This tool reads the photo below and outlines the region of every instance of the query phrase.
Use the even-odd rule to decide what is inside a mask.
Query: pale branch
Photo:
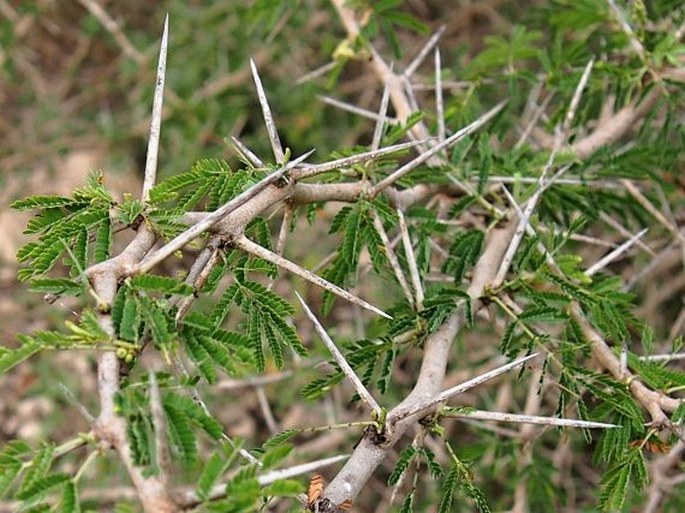
[[[340,504],[357,496],[376,468],[384,462],[392,448],[418,419],[414,417],[408,417],[397,423],[384,441],[380,443],[370,436],[364,436],[357,445],[350,458],[325,490],[323,496],[335,504]],[[418,377],[412,391],[393,411],[398,408],[404,409],[439,393],[445,375],[448,358],[454,338],[462,326],[465,315],[465,309],[459,307],[442,325],[439,329],[428,337],[424,344],[424,352]],[[511,225],[505,229],[495,229],[491,232],[484,250],[475,267],[468,293],[475,300],[480,297],[497,270],[501,256],[514,232]]]
[[[144,202],[148,200],[150,191],[156,182],[160,136],[161,132],[162,112],[164,95],[169,29],[169,17],[167,13],[165,17],[163,33],[160,48],[157,72],[149,133],[143,187],[141,198]]]
[[[250,65],[254,81],[257,91],[259,101],[263,114],[264,120],[274,156],[277,164],[284,164],[284,153],[278,133],[265,92],[254,61],[250,58]]]
[[[574,301],[571,303],[570,310],[571,315],[578,324],[586,339],[590,341],[592,352],[602,366],[612,374],[615,379],[623,381],[627,383],[633,396],[649,413],[655,422],[665,422],[667,418],[665,411],[671,412],[675,410],[682,400],[674,399],[661,392],[651,390],[635,377],[627,371],[626,366],[621,364],[620,358],[613,352],[602,337],[585,317],[578,303]],[[552,257],[540,243],[537,249],[543,253],[551,269],[559,276],[564,276]]]
[[[248,189],[234,197],[221,207],[205,216],[195,224],[177,236],[155,252],[147,256],[129,271],[130,275],[145,273],[199,236],[221,220],[228,214],[259,194],[267,188],[275,184],[286,176],[288,172],[312,154],[313,149],[270,174]]]
[[[574,142],[568,149],[580,158],[584,159],[590,156],[601,147],[612,144],[618,141],[631,130],[636,127],[638,121],[645,116],[653,107],[657,101],[664,94],[657,88],[653,88],[641,101],[637,101],[624,107],[609,118],[598,125],[591,134]]]
[[[390,86],[390,95],[397,117],[400,122],[405,122],[413,111],[402,83],[408,82],[405,77],[396,75],[382,58],[372,45],[368,45],[368,50],[371,55],[370,64],[379,82],[384,84],[389,82]],[[356,19],[354,11],[346,4],[346,0],[331,0],[344,26],[349,38],[353,40],[358,37],[361,29],[360,23]],[[410,133],[417,139],[427,139],[429,134],[425,124],[420,122],[415,125],[410,129]],[[431,50],[428,46],[427,53]]]
[[[430,410],[441,403],[455,396],[465,392],[522,365],[526,362],[538,356],[538,353],[534,353],[498,367],[488,372],[482,374],[465,382],[445,390],[430,398],[423,401],[418,401],[409,407],[401,408],[397,408],[388,415],[388,424],[391,425],[404,419]]]
[[[614,378],[626,382],[633,396],[647,411],[655,422],[667,422],[668,418],[665,412],[673,412],[681,404],[682,400],[672,398],[660,392],[652,390],[645,385],[635,376],[629,373],[625,373],[620,364],[619,358],[585,317],[578,303],[571,303],[570,312],[573,318],[578,324],[585,338],[589,341],[594,356],[602,366],[612,374]]]
[[[636,243],[649,229],[645,228],[599,260],[584,272],[585,275],[590,276],[602,270],[633,247]]]
[[[651,390],[634,376],[630,374],[620,360],[600,335],[586,318],[578,303],[574,301],[571,305],[570,310],[571,315],[579,325],[585,338],[589,340],[593,354],[604,368],[610,372],[616,379],[627,382],[632,394],[637,400],[649,413],[655,422],[664,422],[667,418],[665,411],[674,412],[681,401],[670,397],[663,393]],[[545,256],[550,269],[560,276],[564,276],[553,258],[542,245],[538,243],[538,250]]]
[[[142,53],[138,51],[121,29],[118,24],[103,8],[103,7],[94,0],[78,0],[80,4],[84,6],[103,26],[112,36],[122,50],[125,55],[133,60],[140,65],[144,63],[145,57]]]
[[[316,331],[330,352],[343,373],[354,388],[361,399],[371,411],[375,419],[380,419],[382,415],[382,409],[361,381],[321,324],[299,293],[295,293],[305,313],[314,326]]]
[[[396,210],[398,217],[398,225],[409,270],[415,296],[414,304],[418,312],[423,309],[424,293],[420,275],[408,229],[402,210],[398,208]]]
[[[378,308],[352,294],[336,285],[331,283],[308,270],[265,248],[255,243],[243,235],[237,240],[233,242],[236,247],[248,253],[263,259],[280,267],[352,303],[388,319],[393,318]]]
[[[120,389],[120,362],[114,351],[102,351],[97,354],[98,389],[100,412],[93,426],[96,435],[100,441],[116,450],[136,489],[144,511],[148,513],[171,513],[177,510],[168,490],[157,477],[144,475],[140,467],[134,464],[130,448],[126,436],[126,423],[117,413],[115,399]],[[96,293],[107,306],[113,304],[118,288],[117,282],[123,268],[131,263],[140,260],[155,242],[155,236],[151,231],[142,227],[132,242],[116,257],[92,267],[86,272]],[[111,315],[102,311],[97,314],[100,326],[113,340],[116,335]]]
[[[524,424],[541,425],[560,427],[572,427],[585,429],[596,428],[606,429],[609,428],[619,428],[620,426],[612,424],[581,420],[560,418],[498,412],[477,410],[473,409],[445,408],[438,413],[442,417],[449,417],[481,420]]]
[[[442,150],[458,142],[480,128],[502,110],[507,102],[502,101],[470,124],[461,129],[441,143],[437,144],[414,159],[401,167],[379,182],[369,189],[369,193],[372,198],[414,169]]]

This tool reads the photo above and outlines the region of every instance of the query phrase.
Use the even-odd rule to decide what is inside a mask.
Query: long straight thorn
[[[149,192],[155,184],[157,168],[163,102],[169,30],[169,15],[167,14],[165,18],[163,33],[160,48],[156,81],[152,110],[146,161],[142,194],[142,200],[145,201],[149,199]]]
[[[482,420],[489,420],[503,422],[519,423],[562,427],[595,428],[604,429],[621,427],[617,425],[598,422],[570,419],[529,415],[476,410],[449,411],[443,413],[444,417],[467,418]]]
[[[378,417],[382,414],[382,409],[375,400],[356,374],[345,358],[301,296],[296,291],[295,293],[303,308],[307,316],[315,327],[315,329],[330,352],[343,373],[353,386],[362,400],[372,411]]]
[[[409,405],[405,408],[400,409],[399,407],[394,410],[389,421],[395,423],[405,418],[418,413],[426,411],[449,399],[454,396],[465,392],[473,388],[513,369],[522,365],[529,360],[536,357],[539,353],[535,353],[510,362],[465,382],[445,390],[433,397],[420,402]]]
[[[394,75],[390,73],[384,87],[379,112],[379,118],[376,123],[372,141],[371,150],[377,150],[380,146],[381,141],[386,121],[387,110],[389,101],[390,83]],[[392,64],[391,66],[391,72],[392,70]]]
[[[455,144],[477,130],[490,120],[502,110],[507,103],[507,100],[503,100],[472,123],[461,129],[441,143],[439,143],[398,169],[369,189],[368,193],[370,197],[374,197],[379,193],[412,170],[425,162],[434,155],[451,145]]]
[[[645,228],[602,258],[586,270],[584,274],[587,276],[591,276],[605,267],[629,250],[649,229]]]
[[[443,91],[442,86],[442,73],[441,56],[439,47],[436,47],[435,52],[435,82],[436,84],[435,89],[436,115],[438,127],[438,142],[440,143],[444,141],[446,137],[446,133],[444,111]]]
[[[431,50],[438,42],[447,27],[443,25],[438,28],[438,29],[429,39],[412,61],[407,67],[404,73],[405,77],[410,77],[422,63]]]
[[[255,64],[254,60],[250,59],[250,65],[257,92],[269,138],[276,163],[283,163],[284,155],[283,149],[268,102],[264,89]]]
[[[314,273],[279,255],[255,243],[243,235],[233,243],[240,249],[274,264],[340,297],[354,304],[388,319],[392,319],[392,317],[378,308],[365,301],[336,285],[322,278]]]
[[[237,152],[248,162],[252,165],[256,167],[263,167],[264,164],[259,157],[255,154],[244,144],[238,139],[234,136],[231,136],[231,139],[234,145]]]
[[[420,145],[430,140],[430,139],[421,140],[398,144],[350,156],[319,164],[307,164],[303,165],[292,173],[293,179],[297,181],[329,171],[353,165],[362,162],[372,160],[376,158],[415,147]]]

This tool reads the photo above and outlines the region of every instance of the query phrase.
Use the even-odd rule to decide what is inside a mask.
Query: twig
[[[296,291],[295,293],[303,308],[307,316],[313,324],[317,332],[326,346],[329,350],[343,373],[353,386],[362,400],[371,410],[376,419],[380,419],[382,414],[382,409],[358,377],[343,355],[305,302]]]
[[[169,17],[167,13],[165,18],[162,38],[160,49],[156,81],[152,110],[147,153],[142,194],[141,196],[143,201],[148,201],[150,191],[156,182],[156,178],[158,159],[159,145],[161,130],[161,123],[164,93],[169,27]]]
[[[273,153],[277,164],[283,164],[284,154],[280,139],[274,121],[263,86],[256,67],[254,60],[250,59],[250,64],[253,77],[262,111]]]
[[[338,286],[327,281],[310,271],[263,247],[255,243],[243,235],[239,239],[234,242],[235,246],[247,252],[283,268],[320,287],[350,302],[391,320],[389,315],[378,308],[346,291]]]
[[[356,497],[375,469],[385,461],[392,448],[408,430],[415,425],[417,417],[409,417],[396,423],[391,430],[386,430],[386,441],[381,446],[368,436],[362,438],[350,458],[325,490],[324,496],[336,505],[346,500]],[[433,333],[425,341],[419,374],[411,393],[395,408],[388,415],[388,421],[392,416],[393,412],[405,410],[422,401],[439,393],[444,377],[449,354],[453,346],[454,338],[464,324],[466,308],[462,305]],[[486,286],[490,283],[498,267],[501,256],[513,234],[514,225],[511,223],[504,229],[495,228],[490,232],[483,252],[473,270],[471,284],[467,291],[474,303],[473,309],[477,310],[481,304],[476,299],[482,296]]]
[[[589,428],[618,428],[621,426],[611,424],[571,419],[538,416],[498,412],[466,409],[462,411],[455,409],[447,409],[440,412],[440,416],[473,419],[480,420],[528,424],[553,426],[564,427]]]
[[[602,337],[592,326],[583,314],[579,305],[572,303],[570,310],[572,316],[578,324],[585,338],[589,341],[594,355],[601,365],[606,369],[617,379],[622,379],[627,382],[633,396],[649,413],[655,422],[667,422],[668,418],[664,411],[674,411],[681,404],[680,400],[671,398],[664,394],[650,389],[629,372],[622,376],[623,371],[618,358]]]
[[[103,26],[113,37],[114,39],[121,48],[125,55],[129,57],[140,65],[145,61],[145,57],[136,49],[112,17],[94,0],[78,0]]]

